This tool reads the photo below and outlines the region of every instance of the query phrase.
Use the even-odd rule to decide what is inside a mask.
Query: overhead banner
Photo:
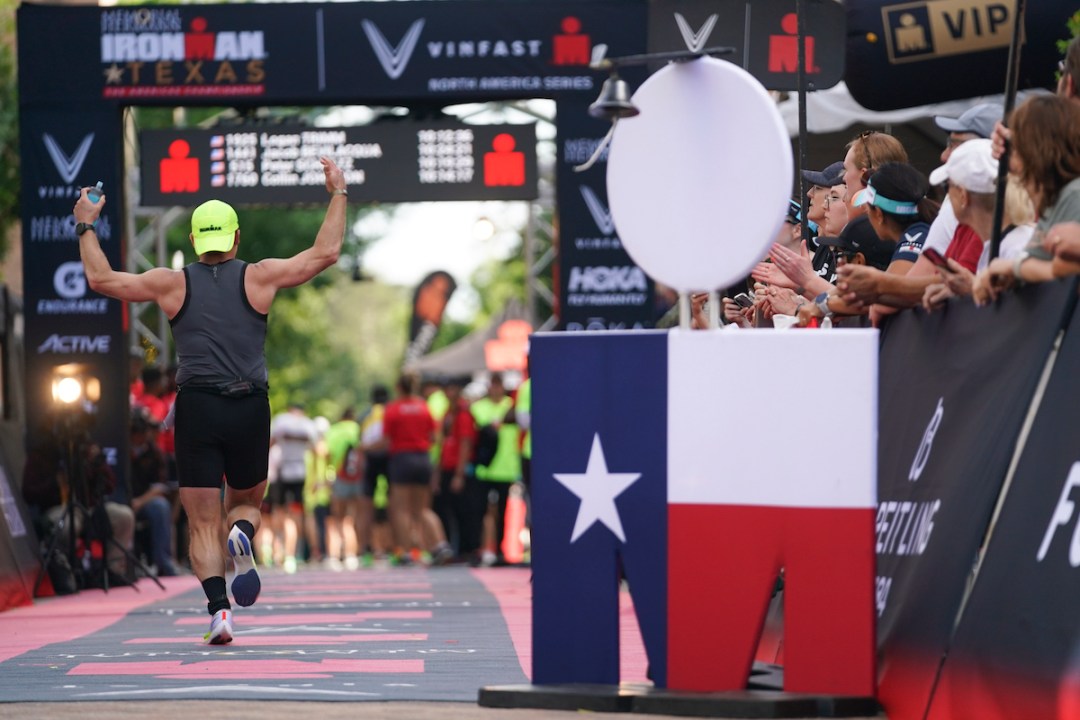
[[[1075,284],[1055,283],[1024,288],[989,307],[977,308],[968,300],[953,301],[945,310],[929,314],[919,310],[897,314],[884,328],[880,367],[879,499],[876,527],[878,576],[876,581],[879,663],[879,697],[890,718],[923,718],[942,657],[948,647],[961,599],[1005,475],[1021,426],[1056,335],[1075,303]]]
[[[971,717],[983,720],[1030,718],[1080,719],[1080,619],[1076,611],[1076,598],[1080,596],[1080,509],[1080,375],[1080,315],[1074,313],[991,539],[968,606],[963,616],[931,706],[930,720]]]
[[[853,97],[867,109],[882,111],[1003,93],[1018,0],[919,0],[915,2],[891,0],[846,0],[848,35],[845,81]],[[1026,2],[1018,89],[1055,88],[1057,63],[1061,58],[1055,43],[1070,39],[1068,21],[1077,8],[1074,2]]]
[[[85,7],[19,6],[19,36],[50,39],[46,42],[20,43],[20,88],[23,103],[63,99],[69,104],[103,99],[124,104],[310,104],[374,102],[398,99],[437,98],[445,102],[478,99],[544,97],[571,94],[594,97],[602,76],[588,67],[594,45],[607,44],[611,56],[645,52],[646,3],[642,0],[603,0],[508,4],[500,0],[439,1],[267,4],[258,7],[227,5]],[[64,68],[41,81],[40,68]]]
[[[23,108],[20,117],[22,192],[22,227],[28,447],[56,431],[56,408],[51,392],[53,374],[59,366],[76,364],[100,381],[102,397],[89,419],[89,437],[102,448],[121,480],[126,472],[127,453],[128,355],[122,304],[90,290],[83,270],[72,210],[81,189],[101,181],[106,195],[105,211],[95,226],[100,245],[113,268],[123,267],[121,229],[123,187],[118,112],[108,106],[72,113],[70,109],[47,110]]]
[[[319,158],[325,154],[342,167],[353,201],[404,202],[478,200],[528,200],[537,197],[536,125],[472,125],[451,121],[424,122],[404,120],[357,127],[244,126],[204,130],[151,130],[141,132],[141,202],[144,206],[193,205],[212,198],[235,204],[268,204],[325,203],[326,197],[325,177]]]
[[[649,4],[649,52],[696,51],[719,46],[733,48],[734,52],[719,56],[744,68],[769,90],[793,91],[798,89],[798,20],[795,0],[699,0],[657,0]],[[809,89],[825,89],[835,85],[843,78],[846,39],[846,20],[844,8],[834,0],[804,0],[806,75]]]
[[[637,329],[653,327],[657,319],[654,282],[630,258],[621,243],[607,198],[607,148],[602,151],[592,166],[580,172],[574,168],[587,164],[599,147],[610,124],[590,117],[586,104],[561,103],[560,108],[556,184],[559,230],[558,274],[556,292],[561,329],[571,331]]]

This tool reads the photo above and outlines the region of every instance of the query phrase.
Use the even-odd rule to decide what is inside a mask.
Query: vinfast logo
[[[87,287],[83,264],[77,261],[73,261],[60,264],[54,274],[54,287],[58,296],[65,299],[74,299],[83,297],[86,293]]]
[[[934,439],[943,417],[943,398],[939,398],[935,411],[926,429],[910,470],[908,479],[912,482],[918,481],[929,459]]]
[[[592,189],[585,185],[580,185],[580,191],[586,205],[597,227],[606,235],[612,235],[615,231],[615,226],[612,214],[609,208],[604,205]]]
[[[110,335],[104,335],[92,336],[74,335],[69,336],[53,334],[37,348],[37,354],[70,354],[75,353],[98,354],[108,354],[110,347]]]
[[[422,18],[414,21],[397,46],[392,46],[374,23],[366,19],[362,21],[362,27],[383,69],[390,78],[395,80],[399,79],[406,69],[414,51],[426,21]]]
[[[675,12],[674,16],[681,35],[688,50],[695,52],[700,52],[705,48],[707,42],[718,19],[718,14],[713,14],[708,17],[703,25],[696,31],[692,30],[689,24],[685,18],[681,13]]]
[[[569,292],[647,292],[647,282],[644,272],[637,266],[588,266],[586,267],[572,267],[568,286]]]
[[[81,170],[95,137],[94,133],[90,133],[85,136],[72,156],[68,156],[53,137],[48,133],[43,133],[42,138],[44,145],[58,172],[65,183],[73,183]]]

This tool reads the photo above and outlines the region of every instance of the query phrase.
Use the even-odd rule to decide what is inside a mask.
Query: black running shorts
[[[392,454],[389,459],[389,474],[388,479],[391,485],[425,485],[431,483],[432,469],[429,453],[425,452],[403,452]]]
[[[182,389],[177,395],[175,403],[175,453],[180,487],[220,488],[224,477],[230,487],[240,490],[250,489],[267,478],[269,453],[270,413],[269,401],[265,394],[258,393],[240,397],[228,397],[201,390]]]

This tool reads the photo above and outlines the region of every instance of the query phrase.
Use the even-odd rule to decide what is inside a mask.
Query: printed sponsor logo
[[[108,354],[110,347],[111,336],[107,335],[88,336],[84,335],[65,335],[53,334],[37,347],[37,354],[71,354],[75,353],[96,354]]]
[[[75,219],[70,213],[65,215],[36,216],[29,218],[30,242],[74,242],[78,240],[75,230]],[[103,216],[99,218],[95,228],[95,232],[99,240],[104,244],[111,239],[111,226],[107,217]]]
[[[54,289],[58,297],[37,300],[36,311],[37,315],[102,315],[108,311],[108,299],[102,297],[86,298],[88,287],[82,263],[78,261],[63,262],[54,272],[53,281]]]
[[[568,291],[566,303],[570,306],[640,306],[645,304],[647,300],[648,283],[644,272],[636,266],[592,266],[576,267],[571,268],[567,287]]]
[[[943,398],[939,398],[936,408],[925,431],[909,472],[909,481],[913,482],[918,481],[929,459],[935,436],[943,417]]]
[[[609,208],[603,204],[603,203],[592,189],[585,185],[580,185],[580,191],[582,196],[592,218],[598,229],[605,235],[612,235],[615,231],[615,226],[613,217]]]
[[[979,1],[975,0],[928,0],[882,7],[882,13],[889,59],[893,63],[920,61],[946,56],[1008,47],[1012,35],[1013,15],[1016,11],[1016,0]]]
[[[408,65],[416,46],[426,21],[422,18],[414,21],[397,46],[392,46],[376,25],[371,20],[362,20],[362,27],[383,69],[390,78],[396,80],[401,77]]]
[[[583,322],[566,322],[566,330],[571,332],[584,331],[601,331],[612,330],[643,329],[644,325],[640,322],[635,322],[629,325],[627,322],[608,319],[601,317],[589,317]]]
[[[687,49],[693,52],[701,52],[706,46],[707,42],[718,19],[719,15],[715,13],[710,15],[702,26],[696,31],[692,30],[689,24],[685,18],[681,13],[674,13],[675,20]]]
[[[105,97],[236,96],[263,94],[265,74],[264,62],[268,56],[263,30],[212,30],[204,16],[196,15],[185,25],[181,9],[141,8],[137,10],[112,10],[101,13],[101,61],[105,66],[106,86],[103,92]]]
[[[81,170],[93,142],[95,134],[91,132],[84,137],[72,155],[67,155],[53,136],[48,133],[43,133],[42,139],[48,153],[62,179],[69,184],[73,183]]]

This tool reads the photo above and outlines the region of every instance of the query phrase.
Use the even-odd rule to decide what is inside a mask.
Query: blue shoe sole
[[[230,589],[236,603],[243,607],[248,607],[255,603],[261,590],[261,581],[255,568],[251,544],[246,535],[242,532],[238,532],[235,539],[231,536],[228,541],[228,549],[234,561],[235,572]]]

